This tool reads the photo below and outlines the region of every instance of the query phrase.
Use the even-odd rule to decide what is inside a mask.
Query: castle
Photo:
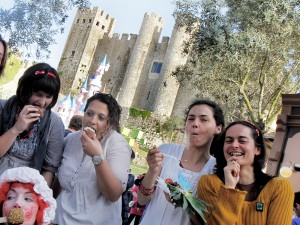
[[[184,42],[189,40],[190,36],[183,27],[174,26],[171,37],[162,37],[161,43],[159,40],[164,20],[155,13],[145,14],[138,36],[135,34],[122,34],[122,36],[112,33],[116,20],[96,6],[92,9],[79,9],[74,20],[58,67],[58,71],[61,75],[62,84],[63,84],[61,92],[66,95],[71,92],[79,89],[88,74],[89,78],[95,73],[101,60],[105,57],[110,66],[101,79],[101,86],[103,91],[114,96],[125,111],[132,107],[149,110],[159,115],[168,116],[182,116],[184,110],[191,101],[196,96],[197,90],[185,85],[180,85],[172,74],[178,66],[185,64],[188,56],[182,53],[185,47]]]

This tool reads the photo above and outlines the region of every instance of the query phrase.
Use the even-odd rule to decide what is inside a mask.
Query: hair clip
[[[45,74],[45,70],[40,70],[42,71],[35,71],[35,75],[40,75],[43,74],[41,75]],[[56,75],[50,72],[47,73],[48,76],[52,76],[52,77],[56,78]]]
[[[256,128],[255,130],[258,137],[261,136],[259,134],[259,130]]]
[[[45,71],[43,70],[41,71],[35,71],[35,75],[45,74]]]
[[[55,78],[56,78],[56,75],[50,72],[48,72],[47,75],[51,76]]]

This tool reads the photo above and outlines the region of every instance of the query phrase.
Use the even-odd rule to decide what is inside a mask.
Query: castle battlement
[[[144,15],[144,19],[151,19],[149,18],[153,19],[157,20],[156,21],[161,23],[162,24],[163,24],[163,20],[162,17],[161,17],[157,14],[153,12],[151,13],[145,13]]]
[[[63,94],[74,93],[80,85],[80,82],[87,76],[91,77],[96,71],[103,56],[107,54],[107,61],[110,65],[109,69],[104,73],[101,82],[99,86],[104,87],[106,93],[109,93],[116,97],[120,105],[124,108],[136,107],[149,110],[159,114],[169,116],[174,113],[181,113],[186,106],[188,99],[179,92],[179,86],[174,77],[169,75],[179,66],[186,62],[186,56],[182,56],[183,42],[189,38],[184,29],[174,29],[171,37],[163,37],[159,42],[164,20],[157,13],[145,13],[140,29],[138,34],[129,33],[117,34],[112,31],[116,20],[97,6],[92,9],[79,9],[74,20],[58,69],[59,72],[63,75],[61,79],[63,84],[62,91]],[[189,91],[188,96],[191,100],[195,95]]]

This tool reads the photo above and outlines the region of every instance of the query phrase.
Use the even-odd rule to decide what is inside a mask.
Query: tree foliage
[[[254,122],[267,131],[271,124],[277,116],[281,109],[281,94],[299,92],[300,88],[300,2],[296,0],[248,0],[244,1],[238,0],[206,0],[200,1],[180,0],[176,2],[177,6],[175,13],[179,23],[187,27],[189,31],[196,28],[192,35],[192,39],[188,44],[190,48],[189,54],[189,61],[185,66],[178,68],[174,74],[180,82],[190,82],[201,90],[200,96],[219,100],[224,103],[226,113],[230,120],[238,118],[246,118]]]
[[[68,16],[66,12],[73,7],[77,7],[81,8],[89,6],[89,0],[14,0],[14,6],[8,9],[4,9],[0,4],[0,32],[8,34],[9,38],[9,45],[11,50],[16,51],[24,51],[25,55],[29,57],[34,56],[38,58],[50,56],[49,46],[56,43],[53,37],[57,34],[64,31],[64,24]]]

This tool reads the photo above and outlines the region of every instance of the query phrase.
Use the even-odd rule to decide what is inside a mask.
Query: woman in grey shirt
[[[51,108],[56,104],[60,88],[60,80],[57,71],[49,65],[45,63],[38,63],[28,68],[19,80],[16,95],[6,100],[0,100],[0,175],[7,169],[10,168],[25,166],[34,168],[40,171],[45,178],[49,186],[52,182],[53,174],[56,173],[62,158],[63,144],[64,126],[62,120],[55,113],[51,112]]]

